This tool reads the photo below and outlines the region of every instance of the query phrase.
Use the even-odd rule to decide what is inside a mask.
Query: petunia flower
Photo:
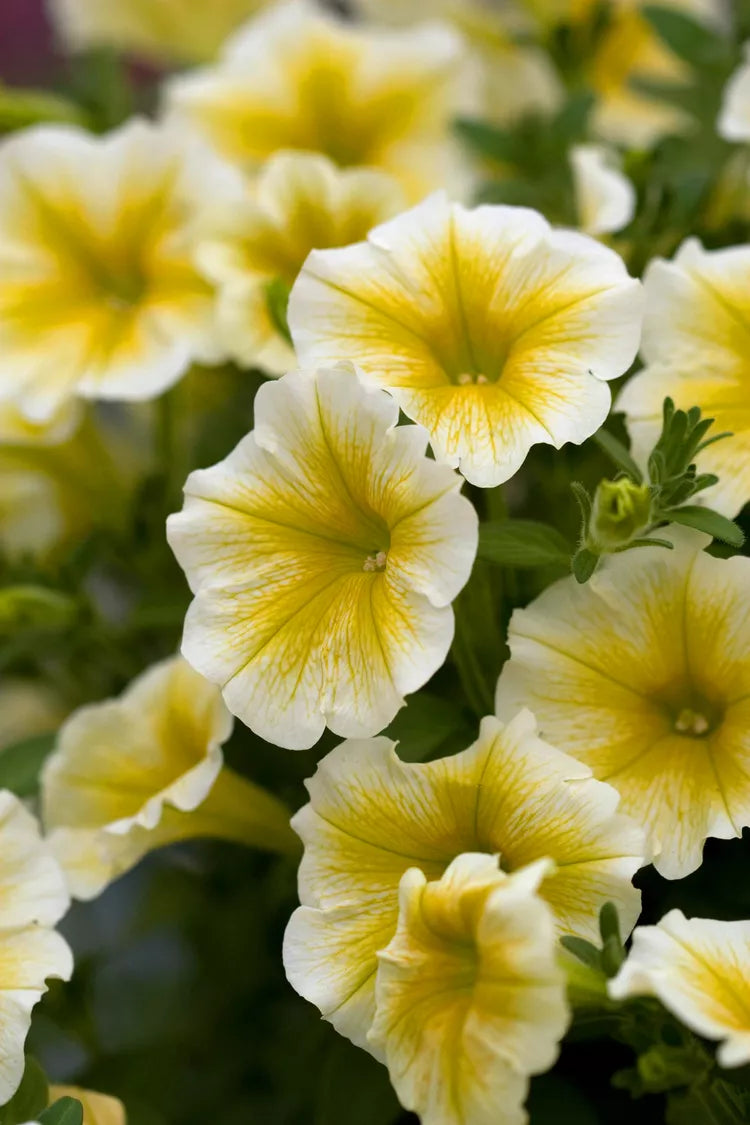
[[[62,871],[40,834],[36,820],[12,793],[0,791],[0,988],[0,1024],[3,1028],[0,1043],[0,1104],[6,1104],[19,1085],[24,1071],[24,1043],[30,1026],[32,1009],[46,991],[46,981],[50,978],[70,979],[73,968],[72,952],[54,927],[66,912],[69,902]]]
[[[719,475],[719,483],[702,494],[710,505],[729,516],[735,516],[750,497],[750,418],[748,403],[750,388],[750,325],[746,323],[747,291],[750,280],[750,246],[738,246],[707,252],[695,238],[685,242],[672,261],[653,260],[645,275],[646,308],[642,348],[645,368],[627,383],[616,404],[624,412],[637,459],[644,461],[661,428],[663,398],[670,396],[681,409],[699,405],[705,415],[716,418],[715,432],[729,431],[733,436],[718,441],[698,456],[698,470]]]
[[[729,141],[744,142],[750,141],[750,43],[745,43],[743,62],[731,76],[725,89],[717,129],[720,135]]]
[[[535,443],[580,443],[597,430],[607,416],[611,397],[606,381],[623,373],[633,360],[640,336],[641,284],[629,277],[618,254],[578,232],[552,230],[540,214],[522,207],[482,206],[468,210],[439,194],[374,230],[366,241],[346,248],[312,252],[291,293],[288,321],[301,363],[315,365],[348,358],[358,365],[370,381],[389,390],[406,414],[427,429],[436,456],[455,466],[474,484],[490,488],[513,476]]]
[[[598,236],[619,231],[630,223],[635,213],[636,197],[632,183],[622,172],[613,153],[603,146],[595,145],[575,145],[570,152],[570,160],[573,176],[580,228],[589,235]]]
[[[525,609],[515,611],[509,629],[510,658],[499,678],[496,709],[501,717],[513,714],[521,703],[534,709],[544,736],[591,767],[595,776],[615,787],[622,794],[623,810],[639,821],[651,837],[657,871],[667,878],[681,878],[699,867],[706,837],[732,838],[750,823],[750,777],[746,768],[750,753],[750,661],[745,636],[750,615],[750,558],[719,559],[706,554],[707,536],[678,528],[658,535],[673,540],[674,550],[652,548],[608,557],[606,566],[588,584],[580,585],[571,577],[558,581]]]
[[[291,917],[284,943],[284,964],[290,984],[316,1006],[338,1031],[366,1049],[375,1006],[376,953],[387,946],[396,930],[399,882],[407,869],[417,865],[428,880],[439,879],[453,860],[463,852],[483,852],[498,857],[506,873],[547,857],[555,866],[539,891],[551,908],[557,933],[598,940],[597,917],[604,902],[615,901],[626,933],[638,918],[640,897],[630,880],[644,861],[644,838],[634,822],[618,813],[616,792],[591,778],[589,769],[537,738],[534,716],[524,711],[505,726],[493,717],[483,719],[478,740],[462,753],[425,764],[402,763],[388,738],[345,742],[325,757],[307,785],[311,800],[291,821],[306,847],[299,873],[300,906]]]
[[[49,1091],[49,1099],[50,1105],[61,1098],[70,1097],[79,1101],[83,1109],[83,1120],[82,1125],[127,1125],[125,1107],[119,1099],[113,1096],[74,1086],[58,1085],[51,1085]]]
[[[196,595],[186,617],[183,653],[200,672],[222,686],[227,707],[263,738],[292,749],[312,747],[326,727],[343,736],[368,736],[384,728],[404,702],[403,696],[420,688],[445,661],[455,628],[451,603],[469,577],[477,545],[477,518],[471,503],[459,495],[460,477],[425,457],[426,437],[418,427],[397,426],[398,408],[388,394],[363,388],[353,371],[331,370],[315,374],[295,373],[260,388],[255,401],[255,428],[222,463],[188,477],[184,510],[168,520],[168,537]]]
[[[563,97],[562,83],[547,52],[529,41],[533,23],[522,9],[508,4],[499,5],[493,0],[364,0],[356,0],[356,10],[375,21],[397,26],[414,24],[428,17],[443,20],[455,28],[464,40],[476,73],[476,115],[499,124],[512,123],[528,113],[549,113],[559,106]]]
[[[218,316],[223,345],[232,357],[249,366],[258,365],[278,374],[295,366],[294,352],[284,332],[288,293],[311,249],[346,245],[364,238],[372,227],[399,212],[404,201],[397,182],[384,173],[370,169],[339,169],[327,157],[311,153],[291,152],[274,155],[262,169],[256,182],[230,208],[222,207],[203,227],[198,248],[200,266],[219,291]]]
[[[170,129],[135,120],[108,136],[95,137],[71,127],[42,126],[17,133],[0,146],[0,350],[4,358],[0,372],[0,401],[9,400],[36,424],[52,419],[71,397],[142,400],[157,396],[182,376],[193,360],[216,360],[213,291],[194,266],[191,228],[201,208],[224,186],[223,166]]]
[[[508,876],[499,870],[495,857],[466,853],[454,859],[440,879],[429,882],[418,868],[409,869],[400,882],[398,927],[391,941],[378,955],[376,1015],[369,1039],[383,1052],[393,1086],[403,1106],[418,1113],[423,1125],[522,1125],[528,1119],[523,1107],[531,1075],[542,1073],[553,1064],[569,1020],[564,974],[556,959],[556,935],[551,911],[537,892],[549,865],[543,860]]]
[[[242,22],[267,5],[270,0],[51,0],[51,14],[66,45],[75,50],[104,46],[130,51],[159,63],[170,62],[199,62],[212,58],[226,38],[240,26]]]
[[[592,117],[593,130],[604,140],[632,148],[649,148],[666,134],[687,132],[691,124],[690,115],[637,87],[639,82],[678,87],[690,84],[693,79],[692,68],[674,53],[660,37],[644,12],[645,0],[615,0],[609,11],[609,21],[587,66],[586,79],[598,99]],[[709,27],[720,29],[725,22],[723,0],[665,0],[665,5]]]
[[[702,1037],[720,1041],[717,1057],[720,1066],[730,1068],[750,1063],[750,923],[746,921],[719,921],[701,918],[687,919],[679,909],[673,909],[655,926],[638,927],[633,934],[633,946],[619,973],[609,984],[610,995],[616,999],[647,995],[654,996],[685,1025]]]
[[[435,187],[463,182],[465,164],[451,135],[453,117],[472,104],[471,83],[467,81],[461,40],[447,25],[431,23],[405,30],[371,29],[345,22],[301,0],[291,0],[258,17],[228,43],[217,65],[173,79],[167,89],[167,107],[176,118],[189,122],[226,158],[251,171],[280,148],[322,152],[341,167],[372,166],[397,176],[411,199],[417,200]]]
[[[219,691],[177,656],[153,666],[132,682],[120,698],[80,707],[63,723],[55,750],[44,766],[41,782],[43,817],[52,847],[63,866],[73,897],[91,899],[151,850],[181,840],[211,836],[279,852],[296,851],[286,808],[274,797],[224,766],[221,746],[231,733],[233,720],[223,705]]]

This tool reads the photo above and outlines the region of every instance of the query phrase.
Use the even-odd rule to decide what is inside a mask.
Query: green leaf
[[[612,902],[608,900],[602,907],[599,914],[599,927],[602,941],[606,942],[608,938],[613,937],[621,944],[621,933],[618,913],[616,905]]]
[[[70,626],[78,613],[78,607],[76,601],[68,595],[46,587],[30,585],[13,585],[0,590],[0,635],[11,636],[25,630],[59,631]]]
[[[34,797],[38,792],[40,771],[45,761],[52,751],[56,740],[56,734],[52,732],[14,743],[0,751],[0,788],[9,790],[22,798]]]
[[[573,935],[564,935],[560,940],[563,947],[580,961],[587,966],[599,970],[601,967],[601,957],[600,952],[592,943]]]
[[[696,505],[686,505],[681,507],[659,513],[660,517],[671,522],[694,528],[707,534],[738,549],[742,547],[745,539],[744,533],[736,523],[712,509]]]
[[[646,5],[642,11],[660,38],[677,56],[696,68],[710,67],[723,62],[729,64],[731,60],[728,44],[702,23],[679,10],[655,5]]]
[[[571,563],[571,569],[576,579],[579,583],[583,584],[589,580],[593,574],[599,561],[599,556],[585,548],[580,548],[573,557]]]
[[[34,1057],[27,1055],[22,1081],[11,1100],[0,1109],[0,1125],[17,1125],[36,1120],[48,1104],[49,1094],[47,1078],[40,1065]]]
[[[65,1097],[57,1101],[38,1117],[39,1125],[83,1125],[83,1107],[79,1101],[70,1097]]]
[[[287,313],[290,291],[289,286],[280,278],[274,278],[265,285],[266,303],[270,317],[278,333],[291,345],[292,340],[288,322]]]
[[[619,468],[623,470],[631,479],[640,484],[644,478],[642,472],[625,445],[607,430],[601,429],[594,436],[594,440]]]
[[[516,519],[507,519],[502,521],[485,523],[480,526],[478,558],[504,566],[528,568],[558,564],[567,566],[571,553],[571,548],[561,533],[551,526],[537,521]]]
[[[398,754],[402,760],[413,762],[423,761],[435,755],[448,741],[464,735],[466,746],[473,740],[473,730],[462,708],[456,702],[425,692],[420,692],[409,697],[407,705],[400,710],[394,720],[383,733],[389,738],[399,743]]]
[[[459,677],[466,701],[477,717],[493,713],[495,687],[507,650],[500,622],[500,598],[502,591],[500,582],[496,580],[497,573],[485,562],[477,559],[469,581],[454,603],[456,625],[451,657]]]
[[[661,547],[667,549],[674,549],[674,544],[667,540],[661,538],[648,536],[650,537],[638,537],[629,541],[629,542],[615,551],[615,553],[622,553],[631,549],[636,548],[655,546]]]
[[[5,134],[37,124],[50,122],[73,124],[85,127],[87,123],[85,114],[76,104],[62,97],[43,90],[15,88],[6,86],[0,81],[0,133]]]
[[[369,1055],[342,1041],[334,1043],[322,1068],[316,1103],[315,1125],[329,1125],[333,1122],[357,1121],[357,1125],[392,1125],[401,1115],[400,1107],[388,1079],[387,1071]]]
[[[482,156],[488,159],[503,163],[514,162],[517,154],[517,144],[512,134],[495,126],[479,120],[463,118],[457,120],[454,127],[459,137]]]

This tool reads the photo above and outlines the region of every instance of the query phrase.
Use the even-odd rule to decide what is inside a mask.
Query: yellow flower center
[[[380,572],[385,570],[387,562],[387,551],[380,550],[376,553],[371,554],[366,557],[363,566],[363,570],[367,572]]]
[[[674,728],[679,733],[694,736],[701,736],[705,734],[710,730],[711,724],[706,715],[701,712],[689,707],[685,707],[680,712],[675,721]]]

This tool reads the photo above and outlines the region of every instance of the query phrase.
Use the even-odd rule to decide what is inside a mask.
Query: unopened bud
[[[648,484],[637,484],[628,478],[624,477],[615,481],[603,480],[599,483],[594,499],[586,546],[599,553],[613,550],[625,545],[649,524],[651,516],[651,492]]]

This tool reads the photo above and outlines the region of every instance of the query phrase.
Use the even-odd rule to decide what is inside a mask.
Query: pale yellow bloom
[[[427,429],[436,457],[455,466],[474,484],[491,488],[514,475],[535,443],[580,443],[598,429],[608,414],[611,394],[605,382],[625,372],[634,357],[640,336],[641,284],[629,277],[619,256],[596,241],[576,232],[552,230],[540,214],[524,208],[486,205],[469,210],[439,194],[373,231],[367,241],[346,248],[312,252],[291,293],[288,321],[301,362],[314,365],[347,358],[360,366],[368,380],[389,390],[406,414]]]
[[[549,866],[544,859],[509,876],[500,871],[495,857],[466,853],[453,861],[439,880],[428,882],[421,870],[410,868],[400,882],[398,927],[388,946],[378,954],[375,1020],[369,1037],[383,1052],[394,1088],[404,1106],[418,1113],[423,1125],[523,1125],[528,1119],[523,1107],[531,1075],[545,1072],[553,1063],[569,1020],[564,973],[557,962],[555,925],[548,905],[536,894]]]
[[[610,22],[589,66],[588,82],[599,98],[593,117],[594,130],[606,140],[632,147],[649,147],[665,134],[683,132],[690,127],[690,117],[682,111],[634,87],[638,80],[667,85],[688,85],[695,79],[691,68],[674,54],[660,38],[643,13],[644,0],[615,0],[610,9]],[[725,5],[719,0],[664,0],[662,6],[672,7],[699,21],[715,27],[722,26],[726,17]]]
[[[597,236],[617,232],[630,223],[635,213],[636,196],[633,184],[621,171],[615,154],[600,145],[577,145],[570,150],[570,158],[577,204],[579,226],[585,233]]]
[[[700,866],[705,837],[732,838],[750,823],[750,663],[746,640],[750,613],[750,558],[717,559],[702,551],[709,541],[703,534],[675,529],[658,534],[673,539],[675,550],[652,548],[609,557],[605,568],[584,586],[569,577],[553,585],[526,609],[514,612],[509,631],[511,658],[500,676],[497,697],[498,714],[512,715],[521,703],[535,709],[543,735],[592,768],[595,776],[613,785],[622,795],[623,807],[650,832],[658,871],[667,878],[681,878]]]
[[[194,359],[216,359],[213,292],[194,266],[191,228],[200,210],[224,183],[224,168],[172,130],[137,120],[100,139],[73,128],[44,126],[16,134],[0,146],[0,400],[10,400],[33,422],[48,421],[69,398],[145,399],[154,397],[178,380]]]
[[[219,290],[219,326],[226,351],[241,363],[262,366],[276,375],[295,366],[295,354],[274,314],[273,300],[287,295],[309,253],[312,249],[342,246],[363,239],[374,226],[397,213],[404,204],[399,184],[385,173],[370,169],[339,169],[327,158],[318,154],[291,152],[274,155],[265,165],[256,182],[232,206],[221,208],[203,230],[199,247],[199,264]]]
[[[745,44],[743,62],[730,78],[725,89],[721,111],[717,126],[719,134],[726,139],[731,141],[746,142],[750,140],[750,43]]]
[[[520,9],[506,5],[502,7],[494,0],[357,0],[357,9],[373,19],[396,25],[412,24],[424,19],[438,18],[451,24],[463,37],[476,68],[477,96],[476,114],[486,120],[506,124],[529,112],[550,112],[560,104],[563,94],[561,82],[547,53],[541,49],[528,43],[520,44],[514,40],[514,32],[530,30],[530,22]]]
[[[388,738],[345,742],[325,757],[307,784],[311,800],[291,822],[306,846],[299,873],[300,906],[290,920],[284,943],[284,962],[288,978],[298,992],[317,1006],[339,1031],[366,1049],[375,1006],[376,953],[387,945],[396,930],[399,882],[407,868],[417,865],[428,879],[439,879],[452,860],[465,851],[499,855],[502,868],[509,872],[548,856],[556,865],[539,892],[553,912],[557,932],[597,940],[597,915],[607,900],[617,903],[624,930],[629,933],[639,914],[640,897],[630,880],[644,861],[644,838],[634,822],[617,812],[618,797],[612,788],[592,780],[589,769],[537,738],[534,717],[524,711],[505,726],[492,717],[483,720],[478,740],[463,753],[422,765],[401,762]]]
[[[19,1086],[24,1070],[24,1043],[30,1026],[32,1009],[44,993],[48,978],[70,979],[73,967],[72,955],[65,941],[53,928],[67,910],[69,901],[62,872],[40,835],[36,820],[10,792],[0,791],[0,1027],[0,1104],[5,1104]]]
[[[353,371],[339,370],[292,374],[262,387],[255,398],[255,428],[224,462],[188,477],[185,509],[168,520],[168,537],[196,595],[186,618],[183,652],[195,667],[223,688],[228,708],[265,739],[293,749],[312,747],[327,726],[342,736],[367,736],[384,728],[404,702],[403,696],[418,689],[444,663],[455,628],[451,603],[469,577],[477,545],[477,517],[470,503],[459,494],[460,477],[425,457],[426,437],[418,427],[397,426],[398,408],[388,394],[363,388]]]
[[[700,405],[705,415],[716,419],[714,432],[727,431],[734,435],[712,445],[698,456],[698,470],[718,474],[719,484],[702,494],[707,503],[730,516],[736,515],[750,497],[750,324],[747,320],[747,295],[750,284],[750,246],[739,246],[708,252],[693,238],[683,244],[672,262],[654,259],[645,275],[646,310],[641,351],[646,367],[627,383],[616,404],[625,413],[636,457],[643,462],[661,430],[663,398],[670,395],[680,409]]]
[[[65,43],[75,50],[104,45],[142,54],[159,62],[168,61],[198,62],[213,57],[225,39],[245,20],[268,4],[270,0],[51,0],[51,12]]]
[[[616,999],[645,995],[655,996],[682,1022],[702,1037],[721,1041],[716,1055],[721,1067],[735,1067],[750,1063],[750,921],[718,921],[700,918],[687,919],[678,909],[669,912],[657,925],[637,928],[633,935],[633,946],[617,977],[609,983],[610,995]]]
[[[280,148],[322,152],[342,167],[369,165],[396,175],[412,199],[420,198],[436,186],[457,183],[466,162],[451,137],[451,122],[463,105],[470,106],[461,40],[444,24],[428,24],[402,31],[363,28],[326,15],[302,0],[292,0],[255,19],[228,44],[218,65],[174,79],[168,87],[167,104],[176,116],[191,123],[223,156],[251,170]]]
[[[82,418],[79,402],[68,401],[48,422],[31,422],[11,402],[0,403],[0,551],[10,559],[53,555],[72,541],[85,535],[92,526],[116,526],[125,516],[124,480],[111,455],[108,433],[89,418]]]
[[[125,1108],[120,1100],[116,1097],[73,1086],[57,1085],[51,1085],[49,1092],[49,1101],[51,1106],[57,1100],[64,1097],[69,1097],[77,1099],[83,1107],[83,1125],[127,1125]]]
[[[273,796],[223,766],[221,745],[231,734],[232,721],[217,690],[177,657],[153,666],[132,682],[120,698],[81,707],[62,726],[55,751],[45,764],[41,781],[43,817],[52,847],[62,863],[72,895],[86,900],[100,893],[108,883],[137,863],[148,851],[176,841],[203,836],[214,836],[272,850],[295,851],[285,808]]]
[[[8,747],[39,735],[53,732],[65,716],[63,702],[54,690],[42,682],[18,677],[0,678],[0,751]]]

